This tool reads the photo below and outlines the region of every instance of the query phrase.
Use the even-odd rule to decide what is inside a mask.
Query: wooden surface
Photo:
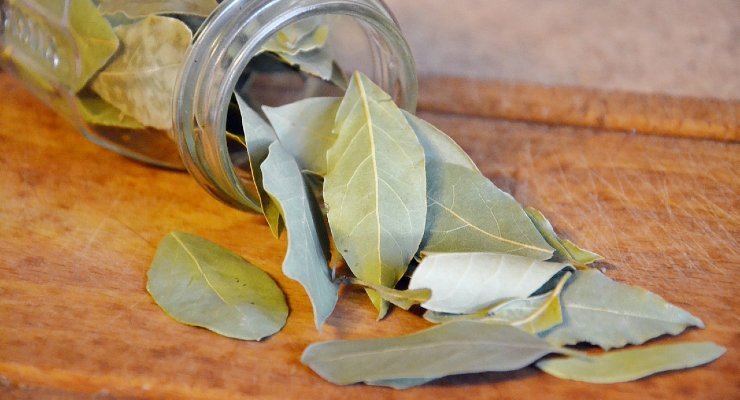
[[[739,394],[740,337],[738,268],[740,264],[739,178],[740,152],[735,141],[702,139],[699,130],[690,139],[518,122],[456,114],[454,108],[421,114],[459,141],[488,176],[523,203],[540,208],[566,237],[607,257],[601,265],[611,277],[652,290],[703,319],[708,328],[690,331],[676,338],[662,338],[661,343],[712,340],[729,349],[727,355],[705,367],[659,375],[633,383],[603,386],[559,380],[530,368],[511,373],[488,373],[447,378],[420,388],[404,391],[363,386],[337,387],[322,380],[298,361],[305,346],[319,340],[389,336],[412,332],[428,325],[419,316],[397,309],[381,322],[361,291],[345,291],[335,312],[321,334],[313,329],[310,305],[300,286],[279,273],[286,241],[273,239],[261,217],[234,211],[212,199],[186,174],[149,168],[94,146],[9,78],[0,73],[0,255],[0,399],[79,399],[172,398],[217,399],[254,398],[270,399],[425,398],[463,399],[506,398],[599,399],[692,398],[731,399]],[[160,237],[175,229],[195,233],[230,248],[269,272],[287,293],[292,313],[284,330],[262,343],[236,341],[174,322],[159,309],[145,291],[145,274]],[[422,105],[428,105],[436,93],[422,92]]]

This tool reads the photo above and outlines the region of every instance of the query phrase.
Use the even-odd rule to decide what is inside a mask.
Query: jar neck
[[[176,85],[174,101],[174,131],[181,156],[186,167],[196,180],[214,196],[237,208],[259,210],[259,206],[248,193],[234,168],[227,148],[225,130],[228,106],[237,81],[251,59],[259,53],[264,43],[279,31],[291,23],[314,16],[336,15],[347,16],[357,20],[366,29],[373,53],[372,78],[392,96],[399,106],[413,112],[416,105],[417,83],[414,62],[409,48],[388,8],[380,0],[233,0],[222,3],[200,28],[188,53]]]

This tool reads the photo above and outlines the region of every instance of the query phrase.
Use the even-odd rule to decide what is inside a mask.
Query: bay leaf
[[[326,153],[336,140],[336,136],[333,132],[335,118],[341,99],[326,97],[317,97],[306,99],[279,107],[262,107],[284,148],[294,156],[302,169],[320,176],[326,175],[327,171]]]
[[[485,252],[513,254],[541,260],[550,259],[554,250],[542,237],[527,216],[523,209],[511,195],[500,190],[488,179],[479,172],[456,164],[445,163],[430,159],[427,163],[427,197],[428,205],[424,238],[421,245],[422,251],[431,253],[458,252]]]
[[[506,254],[490,253],[433,253],[425,256],[417,267],[409,283],[409,289],[431,288],[432,297],[421,305],[426,309],[440,312],[464,314],[473,313],[502,301],[514,298],[527,298],[556,274],[570,265],[563,263],[544,262],[534,259]]]
[[[369,283],[363,281],[355,278],[350,278],[348,283],[360,286],[374,290],[382,299],[387,301],[396,306],[406,310],[410,309],[411,306],[425,302],[431,297],[431,290],[427,289],[405,290],[399,290]]]
[[[451,138],[443,132],[428,122],[412,114],[407,111],[403,110],[404,116],[414,130],[420,143],[421,143],[424,149],[426,162],[427,166],[441,166],[445,164],[452,164],[461,166],[474,171],[480,171],[466,152]]]
[[[696,343],[683,343],[635,348],[610,352],[584,358],[553,358],[540,361],[536,364],[538,368],[549,374],[560,378],[592,383],[606,384],[633,381],[656,373],[699,366],[715,360],[725,353],[726,349],[711,342],[700,342]]]
[[[349,88],[337,112],[335,129],[337,140],[327,153],[328,171],[324,181],[324,197],[328,211],[328,221],[336,244],[355,276],[367,282],[393,288],[404,273],[417,250],[423,234],[426,209],[424,161],[423,149],[411,128],[391,98],[365,76],[358,72],[353,75]],[[387,312],[387,305],[374,290],[366,290],[381,317]]]
[[[311,344],[304,352],[301,361],[326,380],[339,385],[344,385],[362,382],[403,387],[450,375],[490,371],[508,371],[522,368],[549,353],[573,352],[552,345],[540,338],[508,325],[488,324],[472,321],[460,321],[440,325],[409,335],[391,338],[359,340],[344,340]]]
[[[568,240],[560,238],[555,232],[551,224],[540,211],[532,207],[526,207],[525,211],[545,240],[555,249],[554,258],[555,261],[569,262],[579,268],[583,268],[592,263],[603,259],[603,257],[595,253],[580,248]]]
[[[116,52],[119,46],[119,40],[108,21],[100,14],[92,0],[71,0],[67,1],[51,0],[35,0],[34,4],[44,10],[44,14],[49,18],[59,22],[65,26],[74,44],[74,49],[67,49],[79,54],[79,67],[71,67],[78,72],[74,74],[58,74],[57,77],[74,92],[81,90],[93,76],[97,72],[103,67]],[[60,43],[66,43],[68,40],[60,40]]]
[[[379,386],[388,387],[399,390],[403,390],[422,385],[432,381],[437,378],[414,378],[406,379],[400,378],[402,379],[393,379],[369,381],[365,381],[364,383],[371,386]]]
[[[324,24],[322,18],[309,18],[289,25],[265,42],[262,47],[261,51],[271,52],[284,62],[294,66],[302,71],[327,81],[335,82],[339,86],[341,82],[341,77],[338,73],[331,50],[326,45],[329,34],[328,25]]]
[[[691,326],[703,328],[702,321],[682,309],[668,303],[660,297],[644,289],[630,286],[613,281],[596,270],[585,270],[576,272],[575,277],[564,289],[561,299],[564,323],[545,333],[545,337],[554,344],[569,345],[586,342],[599,346],[606,350],[631,344],[641,344],[656,337],[666,334],[676,335]]]
[[[182,232],[172,232],[162,239],[148,273],[147,289],[159,306],[170,316],[181,323],[202,327],[228,337],[246,340],[259,340],[279,331],[285,323],[288,315],[288,308],[282,291],[268,274],[228,250],[202,238]]]
[[[102,99],[94,95],[85,95],[83,96],[78,96],[76,100],[79,106],[80,112],[84,120],[90,124],[97,125],[130,129],[143,129],[144,125],[129,116],[125,115],[122,111],[116,108]]]
[[[276,135],[272,127],[237,94],[235,94],[241,116],[243,132],[248,155],[250,168],[253,180],[257,189],[257,196],[263,214],[274,236],[279,238],[282,228],[282,221],[279,209],[271,200],[270,196],[266,193],[263,184],[263,173],[260,166],[268,156],[270,145],[278,140]]]
[[[316,325],[319,329],[334,310],[338,296],[338,286],[332,280],[329,267],[328,234],[325,229],[323,218],[295,160],[277,141],[269,146],[269,154],[261,166],[264,189],[271,196],[273,203],[278,206],[286,224],[288,240],[288,248],[283,263],[283,273],[303,285],[311,301]]]
[[[207,17],[216,8],[218,4],[216,0],[101,0],[98,9],[102,14],[111,15],[118,13],[122,13],[129,18],[141,18],[150,15],[169,14],[193,15]]]
[[[320,48],[306,52],[298,52],[297,54],[283,53],[276,53],[281,60],[286,63],[295,67],[304,72],[324,80],[335,83],[340,87],[341,78],[335,70],[335,64],[333,55],[328,48]]]
[[[177,19],[158,16],[149,16],[144,19],[129,25],[122,25],[115,28],[115,33],[120,39],[123,48],[119,55],[92,80],[92,88],[101,98],[145,125],[160,129],[169,130],[172,126],[172,98],[178,73],[192,39],[192,33],[186,25]]]

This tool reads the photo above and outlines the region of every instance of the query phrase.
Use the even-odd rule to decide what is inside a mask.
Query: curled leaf
[[[580,248],[568,240],[560,238],[555,232],[551,224],[538,209],[527,207],[525,211],[543,237],[555,250],[554,257],[555,261],[569,262],[580,268],[584,268],[589,264],[603,259],[603,257],[595,253]]]
[[[148,273],[147,289],[159,306],[174,319],[185,324],[199,326],[229,337],[247,340],[259,340],[278,332],[286,322],[288,310],[283,293],[269,275],[228,250],[199,237],[181,232],[172,232],[162,239]]]
[[[466,314],[475,312],[505,300],[528,297],[556,274],[569,266],[569,264],[545,262],[533,259],[505,254],[487,253],[438,253],[427,255],[417,267],[409,284],[409,289],[427,288],[432,290],[432,297],[421,305],[429,310],[450,313]]]
[[[355,278],[349,278],[349,283],[371,289],[378,293],[381,298],[402,309],[407,310],[413,305],[420,304],[428,300],[431,296],[431,290],[427,289],[405,290],[399,290],[369,283],[363,281]]]
[[[575,278],[564,288],[561,300],[564,322],[546,333],[546,338],[551,342],[562,345],[568,345],[586,342],[599,346],[606,350],[631,344],[641,344],[653,338],[666,334],[676,335],[690,326],[704,327],[702,321],[682,309],[668,303],[660,297],[641,288],[633,287],[613,281],[596,270],[576,271]]]
[[[336,304],[338,295],[338,285],[333,283],[329,268],[328,247],[328,238],[320,211],[305,182],[298,165],[290,154],[277,142],[270,144],[269,154],[262,164],[262,173],[264,188],[279,208],[286,224],[288,237],[288,247],[283,264],[283,271],[285,275],[301,283],[310,297],[314,313],[315,323],[318,329],[331,314]]]

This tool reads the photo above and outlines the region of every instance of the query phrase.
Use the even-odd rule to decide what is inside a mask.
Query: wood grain
[[[286,241],[273,239],[261,217],[235,211],[212,199],[186,174],[149,168],[99,148],[83,139],[70,125],[43,106],[7,76],[0,74],[0,145],[3,150],[0,165],[0,322],[0,399],[70,399],[175,398],[208,399],[362,398],[413,399],[526,398],[547,396],[554,399],[734,398],[740,391],[738,376],[740,328],[736,314],[740,257],[738,144],[728,142],[660,137],[430,113],[422,115],[456,138],[489,177],[524,203],[541,208],[563,235],[608,257],[602,265],[611,277],[652,290],[703,319],[708,327],[660,342],[712,340],[730,349],[724,357],[705,367],[659,375],[633,383],[604,386],[558,380],[530,368],[511,373],[490,373],[446,378],[424,387],[401,392],[365,386],[337,387],[322,380],[298,361],[303,350],[311,342],[341,338],[382,337],[415,331],[429,325],[415,314],[397,310],[380,323],[361,290],[343,291],[338,308],[321,334],[314,329],[309,301],[299,285],[279,273]],[[272,274],[287,293],[291,314],[284,331],[261,343],[241,342],[177,323],[165,315],[145,292],[145,275],[159,238],[175,229],[199,234],[237,252]]]

